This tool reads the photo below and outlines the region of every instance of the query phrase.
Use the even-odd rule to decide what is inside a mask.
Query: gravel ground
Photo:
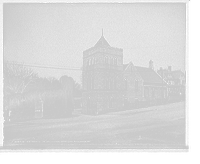
[[[185,102],[166,105],[150,107],[149,108],[137,109],[126,111],[118,112],[95,116],[83,115],[78,115],[70,118],[62,119],[45,119],[29,121],[25,122],[8,124],[4,126],[4,148],[11,149],[185,149],[187,148],[185,131],[186,133],[185,116]]]

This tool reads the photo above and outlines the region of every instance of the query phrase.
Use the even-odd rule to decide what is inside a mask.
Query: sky
[[[153,60],[155,70],[161,67],[166,68],[171,65],[173,70],[181,69],[185,72],[186,36],[186,7],[184,3],[162,3],[112,4],[53,4],[4,4],[3,9],[3,36],[4,60],[36,65],[64,67],[71,68],[81,68],[83,51],[92,47],[98,41],[102,34],[102,27],[104,32],[104,36],[111,46],[123,49],[124,65],[132,61],[134,65],[148,67],[149,60]],[[76,82],[81,82],[81,71],[73,71],[38,68],[33,68],[40,76],[60,78],[61,76],[66,74],[74,78]]]

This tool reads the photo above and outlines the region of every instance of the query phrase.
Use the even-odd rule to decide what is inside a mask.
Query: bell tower
[[[106,40],[104,36],[103,29],[102,30],[102,34],[100,38],[94,46],[88,49],[83,52],[83,62],[82,81],[84,93],[83,94],[83,98],[84,102],[88,105],[85,105],[85,109],[90,110],[94,110],[94,107],[97,111],[99,107],[103,109],[101,110],[105,110],[108,108],[112,108],[112,106],[109,102],[111,98],[113,101],[118,93],[123,90],[123,50],[119,48],[115,48],[110,46],[110,45]],[[103,107],[100,106],[105,106]]]

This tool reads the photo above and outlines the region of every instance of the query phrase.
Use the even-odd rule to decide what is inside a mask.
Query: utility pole
[[[164,97],[163,84],[163,69],[162,71],[162,99],[163,99],[162,103],[164,104]]]

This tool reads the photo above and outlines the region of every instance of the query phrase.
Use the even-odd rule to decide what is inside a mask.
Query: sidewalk
[[[174,103],[162,105],[148,107],[142,108],[133,109],[129,110],[131,109],[128,110],[120,111],[109,113],[107,114],[110,115],[127,115],[137,113],[139,113],[157,110],[166,110],[166,106],[170,106],[169,105],[173,107],[173,106],[177,106],[179,104],[186,103],[184,102],[177,102],[179,103]]]

